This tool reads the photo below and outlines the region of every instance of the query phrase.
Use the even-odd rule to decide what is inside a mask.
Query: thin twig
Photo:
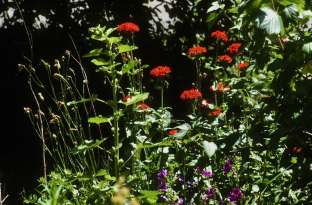
[[[46,186],[47,186],[47,178],[46,169],[45,144],[44,134],[43,123],[41,114],[40,109],[41,111],[40,106],[35,94],[32,88],[31,81],[31,74],[32,70],[33,52],[33,42],[29,29],[27,29],[26,23],[21,11],[16,0],[14,0],[19,11],[21,15],[24,25],[28,38],[28,40],[30,44],[30,53],[31,51],[30,65],[29,80],[28,82],[30,86],[30,88],[36,101],[38,108],[39,112],[39,116],[41,125],[41,132],[43,147],[43,156],[44,170],[44,174]],[[30,59],[25,58],[28,60]]]
[[[125,161],[127,162],[123,162],[125,163],[119,168],[121,169],[125,166],[130,159],[134,156],[139,149],[136,149],[132,155]]]

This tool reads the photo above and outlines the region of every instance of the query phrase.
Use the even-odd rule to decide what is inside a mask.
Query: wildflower
[[[131,96],[127,95],[124,99],[123,97],[123,102],[127,102],[129,98],[130,100]]]
[[[218,109],[211,111],[212,112],[208,113],[208,116],[216,116],[222,114],[222,109],[220,108],[216,108]]]
[[[167,169],[163,169],[159,174],[158,172],[158,179],[160,180],[164,180],[168,173],[168,170]]]
[[[229,46],[229,50],[230,54],[238,52],[238,48],[242,45],[238,43],[233,43],[233,44]]]
[[[160,195],[160,198],[164,200],[167,200],[167,197],[163,195]]]
[[[211,37],[215,37],[224,41],[225,42],[227,42],[228,38],[229,37],[227,37],[225,32],[217,31],[213,32],[211,35]]]
[[[228,92],[230,89],[229,85],[228,87],[227,85],[224,89],[223,86],[224,88],[224,84],[218,84],[218,88],[219,89],[215,90],[217,94],[221,94],[225,92]],[[210,85],[210,90],[213,91],[214,91],[213,87],[211,86]]]
[[[246,67],[250,64],[245,62],[241,64],[235,68],[236,71],[239,66],[239,69],[241,69]]]
[[[221,200],[217,203],[220,205],[223,205],[223,200]]]
[[[140,110],[142,110],[150,108],[148,105],[142,103],[136,107],[139,107]],[[146,114],[150,112],[149,111],[145,111]]]
[[[241,201],[242,197],[242,195],[241,190],[237,188],[233,188],[232,192],[230,192],[230,193],[227,197],[228,199],[229,197],[230,203],[234,203],[240,201]]]
[[[224,55],[220,57],[219,59],[220,61],[224,60],[222,61],[228,61],[226,62],[230,63],[232,62],[232,58],[231,57],[227,55]]]
[[[178,202],[174,202],[174,205],[183,205],[184,200],[181,198],[179,198]]]
[[[193,183],[188,181],[186,183],[187,186],[193,186]]]
[[[184,181],[181,175],[179,175],[178,180],[182,182]]]
[[[166,74],[167,74],[171,73],[170,68],[166,66],[162,67],[164,66],[157,66],[159,67],[152,69],[154,70],[151,70],[150,74],[154,76],[154,77],[158,77],[158,76],[162,78],[163,79],[165,78]]]
[[[207,172],[204,170],[202,170],[202,174],[207,177],[212,177],[211,172]]]
[[[211,199],[214,193],[214,190],[211,186],[211,188],[206,190],[203,195],[200,196],[204,196],[203,201],[207,201],[207,200]]]
[[[224,164],[223,166],[224,168],[223,172],[226,174],[228,174],[232,169],[232,165],[230,163],[231,159],[227,159],[227,160]]]
[[[177,133],[178,130],[177,129],[169,131],[169,134],[173,136]]]
[[[292,151],[293,153],[297,153],[301,151],[302,148],[300,148],[294,147]]]
[[[162,183],[159,185],[157,190],[161,189],[162,192],[166,192],[167,186],[166,182],[165,182],[163,183]]]
[[[207,52],[207,49],[203,47],[194,47],[188,50],[188,55],[193,56],[195,56],[199,54]]]
[[[117,31],[118,33],[123,32],[131,34],[134,34],[134,32],[139,31],[139,27],[136,25],[132,23],[128,22],[124,23],[118,26]]]
[[[180,97],[183,101],[189,99],[199,99],[197,98],[202,97],[201,91],[200,93],[198,90],[190,89],[192,90],[185,91],[182,93]]]

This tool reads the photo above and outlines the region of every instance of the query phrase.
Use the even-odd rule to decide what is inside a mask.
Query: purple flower
[[[242,194],[240,189],[233,188],[232,192],[230,192],[230,194],[226,197],[229,198],[230,202],[230,203],[234,203],[240,201],[241,201],[242,197]]]
[[[232,165],[230,163],[231,159],[227,159],[227,163],[226,161],[223,166],[224,168],[223,172],[226,174],[228,174],[232,169]]]
[[[162,192],[166,192],[167,186],[166,182],[165,182],[163,183],[162,183],[159,185],[157,190],[161,189]]]
[[[187,186],[193,186],[193,183],[188,181],[186,183]]]
[[[175,205],[183,205],[184,200],[181,198],[179,198],[178,202],[174,202]]]
[[[168,173],[168,170],[164,169],[159,173],[158,174],[158,179],[160,180],[164,180]]]
[[[202,174],[207,177],[212,177],[211,172],[207,172],[204,170],[202,170]]]
[[[180,174],[178,180],[182,182],[184,181],[181,175]]]
[[[220,205],[223,205],[223,200],[221,200],[217,203]]]
[[[164,200],[167,200],[167,197],[163,195],[160,195],[160,198]]]
[[[202,199],[204,200],[202,201],[205,201],[211,199],[214,193],[214,190],[211,186],[211,188],[206,190],[203,195],[200,195],[206,197]]]

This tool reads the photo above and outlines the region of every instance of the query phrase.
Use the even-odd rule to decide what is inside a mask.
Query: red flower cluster
[[[136,107],[139,107],[140,110],[142,110],[150,108],[148,105],[142,103]],[[151,111],[145,111],[145,113],[149,113]]]
[[[180,97],[183,101],[189,99],[199,99],[197,98],[202,97],[201,91],[200,93],[198,90],[190,89],[192,90],[185,91],[182,93]]]
[[[294,153],[302,152],[301,151],[302,148],[300,148],[294,147],[292,151]]]
[[[228,92],[230,89],[229,85],[228,87],[227,85],[224,89],[223,86],[224,88],[224,84],[218,84],[218,89],[216,91],[217,94],[221,94],[225,92]],[[213,91],[214,91],[212,86],[210,86],[210,90]]]
[[[216,31],[212,33],[211,36],[212,37],[218,37],[216,38],[221,39],[225,42],[229,41],[228,40],[228,37],[227,37],[225,32],[217,31]]]
[[[188,55],[193,56],[197,56],[195,55],[203,53],[207,52],[207,49],[203,47],[194,47],[188,50]]]
[[[201,105],[201,107],[205,108],[203,107],[208,107],[209,102],[210,103],[214,103],[214,100],[208,99],[203,99]]]
[[[127,102],[128,99],[132,97],[128,95],[124,98],[123,97],[123,102]]]
[[[222,109],[221,108],[217,108],[217,109],[209,113],[208,112],[208,116],[216,116],[222,114]]]
[[[231,57],[227,55],[224,55],[219,58],[220,61],[225,60],[223,61],[228,61],[228,63],[231,63],[232,62],[232,58]]]
[[[178,130],[177,129],[169,131],[169,134],[173,136],[177,133]]]
[[[163,79],[165,78],[166,74],[167,74],[171,73],[170,68],[166,66],[162,67],[164,66],[157,66],[159,67],[152,69],[154,70],[151,70],[150,74],[154,76],[154,77],[158,77],[159,76]]]
[[[247,67],[249,64],[250,63],[245,63],[245,62],[241,64],[235,68],[236,71],[239,66],[239,70],[240,69]]]
[[[230,54],[238,52],[238,48],[242,45],[238,43],[233,43],[233,44],[229,46],[229,50]]]
[[[118,26],[117,31],[118,33],[123,32],[131,34],[134,34],[134,32],[139,31],[139,27],[136,25],[132,23],[127,22],[125,23],[124,23]]]

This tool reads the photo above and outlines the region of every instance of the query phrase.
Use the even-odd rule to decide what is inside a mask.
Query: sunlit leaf
[[[96,70],[96,72],[107,70],[109,70],[115,67],[116,66],[120,65],[122,63],[118,63],[111,65],[107,67],[104,66]]]
[[[304,75],[308,75],[306,74],[308,73],[312,74],[312,62],[310,61],[309,61],[303,66],[302,72]]]
[[[75,104],[82,103],[90,101],[92,101],[96,100],[98,95],[96,94],[92,94],[92,96],[90,98],[77,101],[68,102],[67,105],[68,106]]]
[[[132,50],[138,49],[139,48],[135,46],[123,45],[119,45],[118,47],[119,53],[128,52]]]
[[[208,30],[210,30],[217,20],[219,16],[219,13],[213,12],[210,14],[209,13],[208,19],[207,17],[206,22],[208,22]]]
[[[86,54],[81,57],[86,57],[99,56],[101,54],[103,54],[102,50],[104,49],[102,48],[98,49],[91,50],[88,54]]]
[[[87,151],[88,150],[92,149],[96,147],[99,147],[100,144],[104,142],[107,138],[105,138],[101,140],[99,141],[100,140],[93,141],[95,140],[85,140],[83,143],[83,144],[73,148],[73,149],[69,151],[69,153],[74,154],[76,154]]]
[[[268,35],[277,34],[281,34],[283,37],[284,33],[284,28],[282,19],[275,11],[270,8],[267,7],[261,8],[261,11],[265,13],[262,16],[258,17],[257,21],[259,22],[259,26],[260,28],[265,30]]]
[[[126,73],[131,69],[136,66],[139,62],[140,61],[133,61],[131,62],[127,63],[129,64],[124,64],[124,66],[122,68],[122,74],[125,74]]]
[[[205,152],[208,156],[210,158],[213,156],[218,148],[216,144],[214,142],[210,142],[204,141],[203,144],[204,150]]]
[[[156,204],[157,200],[158,200],[158,196],[162,194],[162,192],[156,191],[141,190],[140,192],[140,196],[137,196],[138,199],[141,200],[145,201],[151,204]]]
[[[139,102],[148,98],[149,93],[143,93],[141,94],[140,94],[133,96],[129,99],[128,100],[127,102],[118,102],[123,104],[127,106],[128,106],[135,103]]]
[[[91,62],[98,66],[106,65],[109,63],[102,58],[97,58],[99,59],[92,59]]]
[[[308,54],[311,54],[312,52],[312,42],[307,42],[309,43],[305,43],[302,47],[302,51],[303,51]]]
[[[216,2],[213,2],[211,7],[207,10],[207,13],[209,13],[213,11],[215,11],[219,9],[222,9],[226,6],[223,4],[219,4],[219,1],[214,1]]]
[[[89,118],[88,122],[91,123],[95,123],[97,124],[109,122],[114,119],[112,118],[114,117],[109,117],[109,118],[98,116],[100,117],[97,117]]]

